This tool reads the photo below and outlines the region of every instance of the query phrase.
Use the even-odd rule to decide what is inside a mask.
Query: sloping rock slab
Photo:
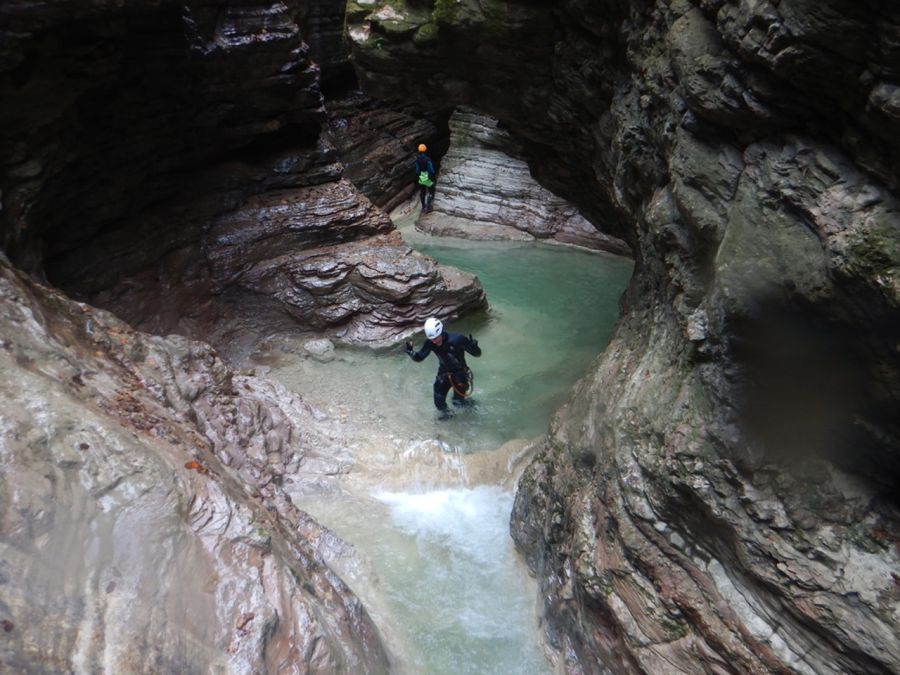
[[[178,337],[162,338],[138,333],[108,313],[69,300],[58,293],[24,280],[0,257],[0,502],[1,670],[12,672],[388,672],[388,663],[375,628],[359,601],[323,562],[319,551],[352,550],[292,505],[281,484],[310,476],[344,471],[349,460],[334,452],[321,414],[274,382],[234,375],[207,345]]]
[[[490,222],[474,221],[463,218],[446,215],[438,210],[427,214],[422,214],[416,221],[415,226],[417,230],[431,235],[453,237],[484,241],[535,241],[535,236],[513,227]]]

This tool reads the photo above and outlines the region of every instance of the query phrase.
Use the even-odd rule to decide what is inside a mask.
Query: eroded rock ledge
[[[498,119],[520,145],[537,179],[633,245],[637,271],[623,302],[624,315],[607,351],[554,421],[546,448],[519,486],[512,530],[545,590],[548,633],[569,672],[889,673],[900,669],[897,488],[900,483],[900,365],[896,317],[900,308],[900,213],[897,199],[900,126],[895,97],[900,81],[899,13],[889,2],[751,2],[712,0],[659,2],[437,2],[350,3],[348,32],[360,78],[369,93],[400,91],[433,105],[471,105]]]
[[[257,338],[282,330],[330,332],[342,340],[379,344],[416,329],[424,316],[437,313],[449,317],[487,305],[475,277],[442,279],[443,270],[428,258],[418,258],[416,274],[401,270],[393,277],[389,262],[410,255],[380,206],[390,207],[411,185],[408,168],[417,141],[439,139],[440,116],[426,115],[413,105],[378,104],[358,95],[341,46],[342,2],[322,0],[317,2],[183,3],[138,0],[125,4],[114,2],[5,3],[0,9],[0,121],[0,243],[15,265],[60,287],[78,299],[110,309],[145,331],[174,332],[214,341],[221,349],[239,353]],[[311,257],[333,255],[344,272],[337,274],[307,263]],[[347,124],[346,106],[360,106],[359,115]],[[408,300],[390,321],[386,307]],[[336,104],[331,114],[323,91],[325,83]]]

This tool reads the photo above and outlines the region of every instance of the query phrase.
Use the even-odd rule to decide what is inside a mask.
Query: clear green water
[[[474,242],[426,237],[408,228],[400,228],[409,244],[440,261],[477,275],[484,287],[491,307],[487,315],[447,323],[448,330],[476,336],[483,351],[483,357],[467,359],[475,375],[475,409],[461,411],[447,425],[464,450],[496,447],[511,438],[532,437],[545,432],[550,414],[564,401],[575,381],[586,372],[593,359],[603,350],[618,315],[618,301],[632,272],[632,261],[619,257],[548,245],[499,242]],[[401,359],[400,393],[422,421],[435,417],[430,388],[437,368],[437,358],[431,355],[422,363],[412,363],[403,355]],[[425,341],[421,333],[414,342],[417,348]]]
[[[515,553],[508,531],[513,493],[491,477],[462,472],[434,481],[433,463],[415,450],[431,443],[451,456],[490,453],[512,439],[532,438],[546,432],[549,417],[604,348],[618,314],[618,300],[630,276],[633,264],[627,259],[566,248],[532,244],[474,242],[426,237],[402,222],[398,225],[408,243],[439,261],[476,274],[484,285],[491,308],[485,315],[448,323],[447,329],[477,336],[484,356],[468,360],[475,374],[475,407],[458,410],[450,420],[439,420],[432,402],[432,383],[439,364],[433,355],[421,363],[412,362],[399,347],[378,351],[337,348],[335,360],[324,364],[308,359],[287,357],[273,368],[272,375],[310,400],[324,402],[330,413],[352,426],[359,479],[332,492],[293,495],[296,503],[356,546],[372,573],[350,572],[347,579],[373,615],[394,655],[395,670],[400,673],[456,674],[467,673],[539,674],[550,671],[540,649],[536,609],[536,586]],[[419,334],[414,341],[419,347],[425,337]]]

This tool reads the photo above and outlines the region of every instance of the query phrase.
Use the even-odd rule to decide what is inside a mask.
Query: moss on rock
[[[416,46],[423,47],[434,45],[437,42],[439,34],[439,27],[434,23],[430,22],[420,26],[413,36],[413,41]]]
[[[459,0],[436,0],[432,14],[432,17],[435,23],[446,23],[451,24],[455,22],[457,18],[459,9]]]

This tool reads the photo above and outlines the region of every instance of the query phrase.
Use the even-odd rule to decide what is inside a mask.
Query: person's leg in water
[[[419,187],[421,207],[423,213],[427,211],[427,202],[426,197],[428,188],[424,185],[420,185]]]
[[[433,396],[434,404],[440,413],[439,419],[446,419],[451,416],[446,401],[446,397],[451,387],[449,379],[445,373],[439,373],[435,380],[433,387]]]
[[[433,185],[427,188],[428,192],[428,196],[427,203],[423,205],[423,209],[424,209],[426,213],[430,213],[433,209],[433,204],[435,193],[435,186]]]

